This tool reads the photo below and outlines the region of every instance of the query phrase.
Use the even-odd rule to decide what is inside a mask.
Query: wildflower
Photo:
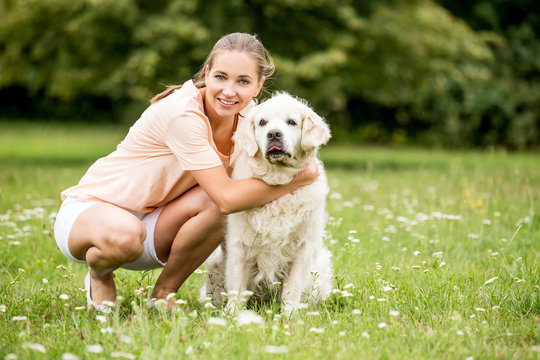
[[[384,322],[382,322],[378,324],[377,327],[380,328],[386,328],[387,326],[388,325]]]
[[[441,251],[437,251],[439,252],[434,252],[432,255],[433,257],[437,259],[441,259],[443,255],[443,252]]]
[[[439,264],[439,268],[446,265],[446,263],[447,262],[443,261]]]
[[[288,352],[288,350],[287,346],[278,346],[268,345],[270,346],[266,346],[264,352],[267,353],[275,354],[286,353]]]
[[[97,344],[93,345],[87,345],[87,347],[86,348],[88,352],[93,353],[102,353],[103,351],[103,347],[101,345]]]
[[[7,308],[6,309],[6,305],[0,305],[0,312],[6,312]]]
[[[56,269],[67,270],[67,268],[63,265],[58,265],[56,268]]]
[[[479,237],[479,235],[478,234],[470,233],[468,235],[469,238],[474,239],[478,239]]]
[[[208,325],[212,325],[225,326],[227,325],[227,321],[225,319],[221,318],[214,317],[210,317],[207,322]]]
[[[27,316],[13,316],[12,319],[12,321],[24,321],[28,320]]]
[[[480,307],[474,309],[477,311],[480,312],[484,312],[487,311],[483,308],[478,308]]]
[[[459,336],[464,335],[464,332],[460,330],[458,330],[456,331],[457,335],[461,335]]]
[[[105,316],[101,315],[96,315],[96,320],[98,320],[100,322],[104,323],[108,320],[107,319]]]
[[[78,360],[81,358],[76,355],[71,353],[63,353],[61,357],[62,360]]]
[[[131,359],[135,359],[135,357],[133,354],[122,352],[113,352],[109,355],[113,358],[122,358]]]
[[[175,301],[175,303],[180,305],[185,304],[186,304],[186,301],[181,299],[179,299]]]
[[[346,335],[346,332],[344,331],[340,331],[338,334],[338,336],[342,337]]]
[[[411,268],[415,269],[419,269],[422,267],[419,265],[412,265]]]
[[[413,251],[413,255],[416,256],[418,256],[420,253],[420,251],[416,250],[417,251]]]
[[[42,280],[43,285],[44,284],[48,284],[48,279],[44,278]]]
[[[241,310],[235,319],[238,325],[240,326],[253,324],[264,325],[264,321],[262,317],[258,315],[253,311],[251,310]]]
[[[42,353],[46,353],[46,349],[45,348],[42,344],[36,343],[24,343],[22,347],[37,351]]]
[[[353,309],[352,312],[352,314],[357,315],[361,314],[361,310],[357,309]]]
[[[104,328],[100,329],[100,332],[103,334],[111,334],[113,333],[113,329],[110,327],[106,327],[108,328]]]
[[[387,285],[384,286],[380,289],[384,292],[387,292],[392,290],[392,287]]]
[[[317,311],[310,311],[312,312],[307,312],[306,315],[309,316],[318,316],[321,314]]]
[[[13,353],[8,353],[4,358],[4,360],[17,360],[17,355]]]
[[[197,269],[193,272],[196,274],[204,274],[206,271],[205,270]]]
[[[353,294],[348,292],[349,291],[341,291],[341,296],[344,297],[353,297]]]
[[[498,277],[494,277],[488,280],[484,283],[484,286],[493,282],[498,279]]]
[[[317,328],[313,327],[309,329],[309,332],[320,334],[320,333],[324,333],[324,328]]]
[[[377,301],[380,302],[385,302],[388,301],[384,298],[378,298]]]
[[[187,355],[193,354],[194,350],[193,350],[192,346],[188,346],[188,347],[185,352]]]
[[[387,236],[383,236],[382,241],[389,242],[390,240],[391,239]]]
[[[394,266],[390,268],[392,269],[390,270],[396,271],[400,271],[400,268],[395,266]]]
[[[366,332],[365,331],[361,333],[361,336],[367,338],[368,338],[371,336]]]
[[[389,315],[396,317],[400,315],[400,312],[395,310],[390,310],[389,313]]]
[[[484,219],[482,223],[485,225],[491,225],[491,220],[487,219]]]
[[[69,298],[70,297],[66,294],[62,294],[58,297],[62,300],[68,300]]]

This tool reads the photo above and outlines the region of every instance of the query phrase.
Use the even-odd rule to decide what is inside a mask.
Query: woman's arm
[[[309,162],[305,169],[303,170],[287,184],[281,185],[268,185],[264,181],[257,179],[243,179],[233,180],[227,174],[225,168],[220,166],[208,169],[191,171],[194,178],[223,213],[228,214],[256,207],[261,206],[301,187],[312,183],[317,179],[319,172],[317,161],[314,160]]]

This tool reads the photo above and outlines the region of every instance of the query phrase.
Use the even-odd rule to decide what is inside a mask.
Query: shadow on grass
[[[39,166],[46,167],[70,167],[89,166],[100,157],[92,158],[92,159],[84,157],[49,157],[36,155],[32,157],[10,157],[0,156],[0,164],[4,167],[18,167],[16,166],[33,167]]]

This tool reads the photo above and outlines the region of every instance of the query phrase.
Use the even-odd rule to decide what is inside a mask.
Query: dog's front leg
[[[282,312],[287,316],[289,316],[299,308],[303,292],[305,291],[308,283],[311,278],[311,274],[309,274],[309,269],[307,256],[305,247],[302,247],[292,265],[289,275],[284,281],[281,299],[281,304]]]
[[[242,305],[242,298],[245,294],[244,293],[247,288],[249,278],[248,276],[247,255],[245,251],[245,247],[241,244],[237,242],[230,241],[227,250],[225,280],[228,297],[228,301],[225,309],[231,314],[236,314]]]

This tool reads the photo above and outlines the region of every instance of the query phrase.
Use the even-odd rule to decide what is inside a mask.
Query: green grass
[[[152,285],[160,271],[144,272],[117,271],[117,286],[122,297],[120,310],[102,319],[85,307],[85,295],[81,290],[86,267],[68,261],[57,249],[52,233],[55,213],[60,204],[59,191],[76,183],[94,159],[112,151],[127,129],[86,125],[67,126],[0,122],[0,269],[0,359],[14,353],[18,359],[62,358],[67,352],[83,359],[118,358],[159,359],[190,357],[208,359],[270,359],[281,357],[296,359],[469,359],[536,359],[540,356],[540,154],[523,154],[430,151],[411,149],[381,149],[329,146],[320,153],[326,165],[331,188],[328,204],[327,244],[332,253],[335,273],[334,293],[328,302],[302,310],[295,319],[282,319],[275,304],[257,310],[265,325],[238,326],[233,318],[226,318],[227,326],[209,324],[209,318],[222,316],[219,309],[208,308],[196,300],[204,274],[194,273],[176,295],[187,302],[177,314],[163,314],[145,309],[145,297],[134,292]],[[267,354],[268,346],[276,346],[286,354]],[[93,353],[88,345],[99,345],[102,353]],[[35,344],[41,344],[47,353],[41,353]]]

